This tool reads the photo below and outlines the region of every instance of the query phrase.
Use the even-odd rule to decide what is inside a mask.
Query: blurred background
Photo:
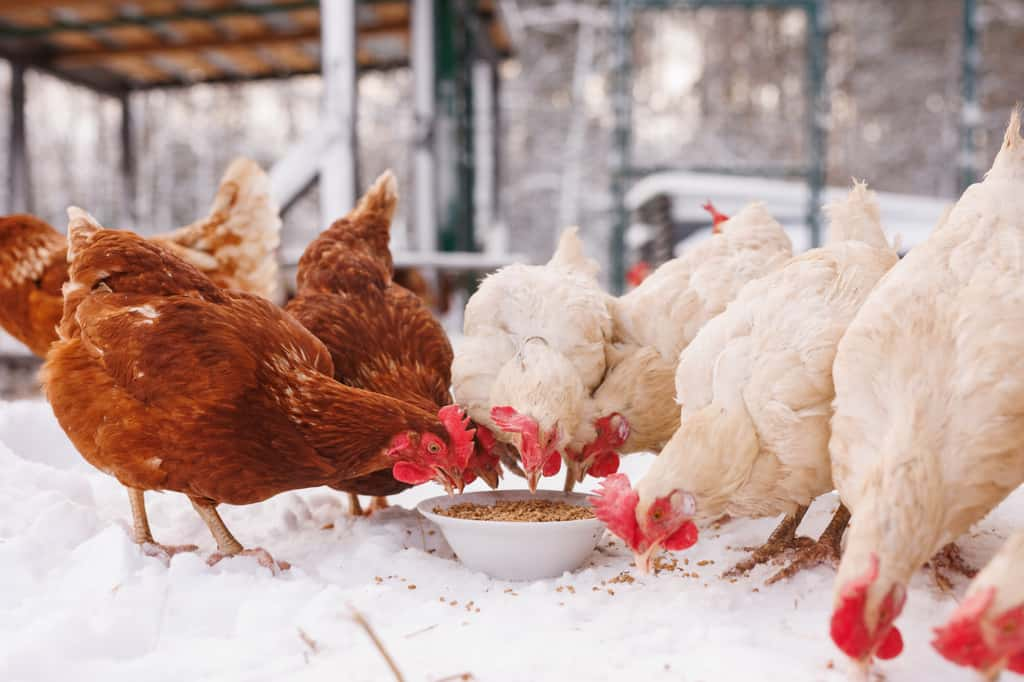
[[[435,290],[434,302],[455,329],[466,292],[479,275],[506,262],[546,260],[563,226],[577,224],[610,289],[620,290],[709,230],[710,220],[700,207],[707,198],[728,214],[752,199],[765,201],[801,248],[813,245],[821,234],[820,206],[856,176],[880,192],[884,224],[909,247],[926,236],[945,208],[994,156],[1010,109],[1024,92],[1024,2],[1018,0],[621,0],[578,2],[535,0],[414,0],[403,2],[340,0],[0,0],[0,165],[0,206],[4,212],[32,212],[62,229],[68,204],[83,205],[106,225],[152,233],[183,225],[206,213],[223,170],[234,156],[247,155],[269,169],[283,214],[281,262],[292,265],[313,235],[350,208],[355,197],[386,167],[396,171],[403,198],[391,238],[397,263],[422,269]],[[32,393],[37,361],[7,337],[0,338],[0,397]]]

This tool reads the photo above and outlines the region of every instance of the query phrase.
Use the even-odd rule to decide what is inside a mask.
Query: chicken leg
[[[770,536],[766,543],[757,548],[747,548],[753,552],[749,558],[741,562],[725,573],[722,577],[735,577],[745,574],[758,565],[766,562],[784,552],[797,546],[800,542],[796,536],[796,531],[799,525],[807,511],[808,507],[802,505],[792,514],[786,516]]]
[[[365,516],[367,514],[362,507],[361,503],[357,494],[353,493],[348,493],[349,501],[349,515],[355,517]]]
[[[219,515],[214,504],[206,500],[190,497],[193,506],[205,523],[217,542],[218,551],[208,558],[207,562],[211,567],[225,558],[236,556],[255,556],[261,565],[268,568],[276,575],[279,570],[286,570],[291,567],[289,563],[282,561],[275,561],[268,551],[262,548],[245,549],[231,533]]]
[[[802,570],[824,563],[837,564],[840,558],[842,538],[851,516],[849,511],[841,502],[829,524],[815,543],[801,548],[797,552],[795,557],[789,565],[768,579],[765,584],[771,584],[790,577]]]
[[[374,512],[383,510],[389,508],[390,504],[386,496],[376,496],[372,498],[369,508],[368,514],[373,514]]]
[[[127,487],[129,499],[132,511],[133,523],[133,539],[147,556],[162,558],[169,562],[174,555],[180,553],[198,551],[198,545],[165,545],[155,542],[151,532],[145,507],[144,493],[142,489]]]
[[[952,590],[953,584],[947,573],[958,573],[969,578],[975,577],[979,573],[977,569],[969,565],[963,557],[959,547],[954,543],[949,543],[932,558],[928,564],[932,570],[934,579],[939,588],[947,592]]]

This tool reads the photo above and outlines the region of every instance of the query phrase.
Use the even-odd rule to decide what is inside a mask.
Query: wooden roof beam
[[[267,48],[295,45],[306,42],[319,42],[320,36],[319,31],[303,31],[298,33],[278,34],[269,34],[237,39],[220,38],[216,39],[172,44],[164,43],[128,48],[116,48],[58,53],[49,63],[58,68],[80,68],[101,65],[110,59],[120,57],[147,57],[155,55],[167,55],[237,48]],[[359,37],[380,35],[401,34],[408,32],[408,24],[403,22],[360,28]]]
[[[85,20],[81,21],[61,19],[55,19],[50,26],[41,27],[19,27],[11,24],[11,20],[0,15],[0,21],[8,24],[0,28],[0,36],[24,37],[42,37],[63,31],[87,31],[111,28],[128,25],[147,25],[191,19],[210,20],[236,15],[255,15],[259,16],[280,13],[285,13],[301,9],[318,7],[318,0],[282,0],[282,4],[248,5],[233,5],[225,7],[202,9],[181,8],[171,13],[155,14],[121,14],[113,18],[95,21]]]

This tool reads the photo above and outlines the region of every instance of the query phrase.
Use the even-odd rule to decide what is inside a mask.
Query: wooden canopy
[[[0,0],[0,56],[53,74],[65,80],[108,93],[209,82],[232,82],[320,73],[320,13],[318,0]],[[395,67],[410,62],[410,0],[370,2],[360,0],[357,13],[357,64],[366,69]],[[508,55],[509,39],[496,15],[492,0],[465,0],[465,8],[473,11],[498,54]]]

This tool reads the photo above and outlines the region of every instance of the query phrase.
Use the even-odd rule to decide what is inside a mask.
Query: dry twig
[[[395,662],[384,646],[382,642],[363,615],[354,608],[350,606],[350,611],[355,622],[363,628],[391,670],[397,682],[405,682],[405,679]]]

